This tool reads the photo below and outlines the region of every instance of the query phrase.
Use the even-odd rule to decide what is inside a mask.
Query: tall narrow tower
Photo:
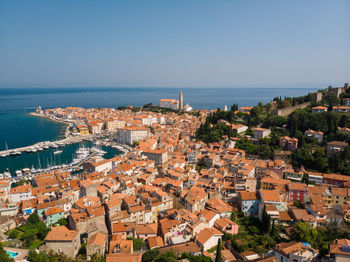
[[[179,105],[180,103],[179,107],[181,107],[178,109],[183,110],[183,96],[182,91],[180,91],[179,96]]]

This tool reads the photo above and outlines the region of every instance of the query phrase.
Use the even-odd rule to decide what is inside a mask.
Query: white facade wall
[[[203,246],[203,250],[205,251],[217,245],[219,237],[220,238],[222,237],[218,235],[217,236],[215,235],[213,236],[209,239],[209,240],[205,242]]]
[[[112,161],[109,161],[109,162],[96,166],[95,171],[97,172],[110,171],[112,168]]]
[[[178,110],[179,108],[179,101],[177,100],[170,100],[162,101],[161,99],[160,103],[160,107],[163,108],[169,108],[174,110]]]
[[[157,119],[157,117],[150,117],[152,116],[145,118],[142,119],[142,124],[145,125],[149,126],[153,124],[158,122]]]
[[[237,133],[239,134],[244,132],[249,128],[246,126],[240,126],[238,127],[237,128]]]
[[[322,184],[323,182],[323,178],[322,176],[308,175],[308,180],[315,183],[316,184]]]
[[[139,141],[147,137],[148,136],[148,132],[147,129],[138,130],[126,129],[120,129],[119,132],[118,141],[123,144],[127,144],[132,145],[135,141]]]
[[[106,129],[110,132],[114,132],[118,130],[120,128],[126,127],[125,126],[125,121],[123,120],[114,120],[112,121],[108,121],[106,124]]]
[[[259,138],[263,138],[270,135],[271,134],[271,130],[267,129],[265,130],[254,130],[254,138],[259,139]]]
[[[213,218],[209,221],[208,222],[210,226],[210,228],[214,227],[214,224],[217,219],[220,219],[220,214],[215,214]]]
[[[102,128],[98,125],[92,125],[91,128],[91,133],[94,134],[100,134],[102,132]]]
[[[31,191],[29,192],[20,193],[10,194],[11,203],[12,202],[19,202],[23,200],[31,199],[32,198],[32,194]]]

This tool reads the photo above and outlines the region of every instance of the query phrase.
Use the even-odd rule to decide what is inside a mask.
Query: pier
[[[66,167],[60,167],[48,170],[43,170],[42,172],[38,172],[34,173],[24,174],[18,177],[16,176],[11,177],[2,179],[0,180],[6,180],[10,182],[10,184],[17,182],[18,182],[22,179],[29,180],[31,180],[37,176],[43,174],[53,172],[57,170],[66,171],[81,169],[81,167],[85,162],[89,161],[93,157],[97,155],[97,152],[91,151],[90,150],[90,154],[79,162],[73,165],[68,164]],[[135,150],[130,146],[114,142],[109,146],[119,150],[125,154],[126,154]]]
[[[41,147],[45,145],[49,145],[48,146],[55,144],[59,144],[76,143],[80,142],[84,140],[88,140],[96,138],[97,137],[91,134],[90,135],[80,136],[73,137],[71,136],[63,139],[50,142],[46,144],[46,142],[39,142],[35,144],[28,146],[17,148],[0,151],[0,156],[9,155],[14,151],[21,152],[21,153],[31,149],[36,146],[40,146]]]

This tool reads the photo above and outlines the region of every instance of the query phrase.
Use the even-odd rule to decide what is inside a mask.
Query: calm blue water
[[[160,98],[177,98],[178,94],[181,89],[177,88],[0,88],[0,150],[4,150],[6,141],[9,148],[13,148],[30,145],[36,142],[48,140],[55,140],[62,130],[61,124],[45,119],[29,116],[28,113],[34,111],[36,107],[40,105],[44,108],[64,107],[69,106],[96,107],[117,107],[123,105],[127,106],[130,105],[139,106],[148,103],[159,104]],[[275,96],[296,96],[305,95],[316,90],[312,88],[305,89],[299,88],[183,88],[184,104],[189,104],[196,109],[214,109],[218,107],[224,108],[225,103],[228,107],[232,104],[236,103],[240,106],[250,106],[255,105],[260,101],[264,103],[271,101]]]

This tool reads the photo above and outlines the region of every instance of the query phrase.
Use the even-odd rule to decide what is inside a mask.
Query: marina
[[[64,168],[72,171],[80,166],[86,160],[93,156],[97,156],[109,159],[126,151],[127,149],[112,142],[108,142],[97,140],[97,143],[90,141],[86,141],[67,144],[63,147],[56,144],[55,145],[60,148],[59,150],[55,147],[50,147],[47,149],[40,151],[32,152],[25,152],[21,155],[4,157],[0,158],[0,178],[21,177],[27,175],[31,175],[55,170]]]
[[[62,147],[70,144],[93,139],[95,137],[92,135],[85,135],[87,136],[70,137],[60,140],[52,142],[49,141],[39,142],[33,145],[29,146],[22,147],[14,149],[9,149],[1,151],[0,152],[0,157],[5,157],[17,155],[21,155],[22,152],[30,153],[33,152],[42,151],[45,149]]]

